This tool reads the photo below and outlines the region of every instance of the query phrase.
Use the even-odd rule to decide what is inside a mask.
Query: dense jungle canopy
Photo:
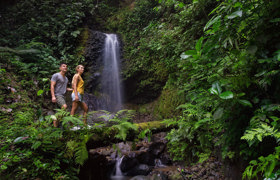
[[[280,0],[113,0],[17,0],[9,1],[0,1],[0,134],[0,175],[5,179],[77,179],[81,167],[88,158],[88,142],[97,136],[106,144],[114,143],[104,137],[111,136],[112,131],[116,133],[115,138],[124,141],[130,138],[130,131],[137,131],[133,122],[127,122],[131,117],[130,110],[135,110],[139,114],[161,122],[170,129],[166,137],[168,141],[168,151],[174,161],[179,161],[185,164],[201,163],[213,156],[221,158],[227,164],[238,164],[243,179],[280,179],[280,128]],[[69,70],[67,76],[72,78],[77,64],[85,64],[86,72],[90,71],[86,53],[89,39],[94,39],[94,31],[118,34],[122,48],[122,75],[126,97],[125,101],[127,117],[117,116],[113,119],[116,124],[110,127],[97,124],[91,129],[84,129],[80,131],[69,131],[68,122],[83,125],[77,117],[70,116],[68,111],[57,110],[56,117],[61,119],[64,129],[51,127],[52,117],[47,112],[56,108],[51,102],[50,89],[50,78],[58,69],[60,62],[67,62]],[[142,131],[142,138],[152,132],[152,128]],[[86,77],[92,76],[88,73]]]

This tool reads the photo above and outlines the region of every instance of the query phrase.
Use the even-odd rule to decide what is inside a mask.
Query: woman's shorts
[[[79,101],[82,102],[83,102],[83,95],[78,92]],[[72,93],[72,95],[71,93],[72,101],[75,101],[75,93]]]

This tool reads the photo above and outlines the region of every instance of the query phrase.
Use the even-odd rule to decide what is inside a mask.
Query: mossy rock
[[[167,127],[160,121],[152,121],[150,122],[145,122],[136,124],[137,127],[138,125],[138,130],[153,129],[159,129]]]

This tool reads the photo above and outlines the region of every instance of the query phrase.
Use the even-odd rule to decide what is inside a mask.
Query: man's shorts
[[[64,105],[66,104],[65,97],[60,95],[59,96],[55,96],[56,98],[57,104],[58,104],[60,108]]]
[[[84,102],[83,99],[83,95],[78,92],[76,93],[78,93],[78,97],[80,102]],[[75,101],[75,93],[73,93],[71,94],[72,100],[73,101]]]

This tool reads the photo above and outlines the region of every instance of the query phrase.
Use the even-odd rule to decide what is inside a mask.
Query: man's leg
[[[59,122],[56,118],[56,120],[53,120],[53,125],[55,128],[58,127]]]
[[[66,102],[64,96],[56,96],[58,106],[62,107],[61,108],[61,109],[66,110],[67,108]],[[59,118],[58,116],[56,121],[53,121],[53,123],[54,127],[58,127],[59,125]]]

